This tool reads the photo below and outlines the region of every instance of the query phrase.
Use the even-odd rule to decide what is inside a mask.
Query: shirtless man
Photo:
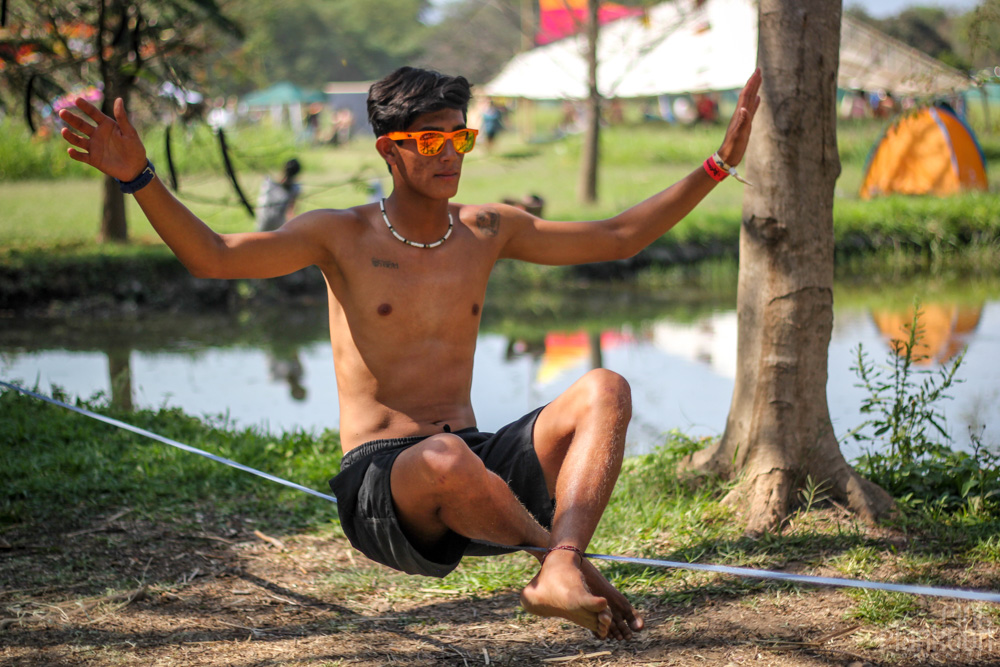
[[[193,275],[216,278],[269,278],[317,264],[328,285],[330,331],[339,393],[341,441],[345,453],[341,473],[331,482],[346,535],[369,558],[407,572],[444,577],[466,554],[487,552],[483,543],[541,548],[539,571],[520,594],[524,609],[537,615],[564,617],[603,638],[628,639],[644,626],[641,616],[583,555],[618,477],[631,410],[630,390],[624,378],[604,369],[592,370],[552,402],[494,434],[480,433],[470,401],[474,353],[487,281],[497,259],[510,258],[550,265],[589,263],[630,257],[672,228],[726,175],[714,158],[735,166],[742,159],[758,103],[759,71],[748,80],[718,154],[671,187],[611,219],[593,222],[548,222],[511,206],[455,204],[464,155],[476,139],[465,131],[470,88],[465,79],[403,67],[370,87],[369,116],[377,137],[375,147],[392,174],[393,191],[385,201],[344,210],[316,210],[299,215],[275,231],[219,235],[191,213],[157,179],[120,99],[115,102],[113,119],[82,99],[75,104],[86,116],[60,111],[70,156],[122,181],[122,189],[133,194],[154,228]]]

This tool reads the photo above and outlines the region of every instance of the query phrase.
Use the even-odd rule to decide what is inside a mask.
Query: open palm
[[[114,104],[114,120],[83,98],[76,100],[76,107],[89,117],[93,123],[67,109],[60,111],[59,116],[70,127],[62,129],[61,134],[68,143],[75,147],[67,150],[71,158],[94,167],[106,174],[122,181],[130,181],[137,177],[146,166],[146,152],[143,144],[127,117],[122,99],[117,99]]]
[[[740,94],[736,109],[728,127],[726,135],[718,153],[726,163],[735,166],[742,160],[747,147],[750,136],[753,119],[760,102],[759,92],[762,79],[759,67],[752,75]]]

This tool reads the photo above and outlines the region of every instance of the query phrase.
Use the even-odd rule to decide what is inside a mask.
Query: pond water
[[[232,423],[275,431],[299,428],[314,432],[338,426],[337,390],[322,303],[296,309],[234,314],[179,315],[66,321],[10,318],[0,321],[0,379],[38,386],[47,393],[54,384],[74,396],[89,397],[99,392],[136,407],[176,406],[194,415],[226,418]],[[539,324],[537,313],[484,312],[484,329],[478,341],[472,397],[481,429],[493,430],[557,396],[591,367],[600,365],[626,376],[632,387],[634,408],[628,436],[630,453],[650,452],[672,428],[694,435],[720,435],[724,429],[735,378],[737,321],[734,300],[655,305],[637,319],[619,292],[604,296],[588,293],[587,316],[553,317],[554,325]],[[968,346],[959,376],[965,381],[951,390],[952,399],[941,404],[957,446],[969,446],[968,426],[973,425],[986,445],[1000,445],[1000,294],[978,300],[924,302],[926,338],[931,355],[944,362]],[[865,395],[852,371],[859,342],[877,364],[887,363],[890,338],[902,336],[901,325],[911,318],[906,308],[883,308],[884,295],[837,308],[829,356],[828,402],[838,438],[865,420],[858,410]],[[861,453],[857,444],[844,442],[844,454],[850,459]]]

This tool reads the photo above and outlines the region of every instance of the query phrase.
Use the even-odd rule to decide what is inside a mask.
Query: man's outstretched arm
[[[155,178],[135,193],[135,198],[155,230],[192,274],[202,277],[229,278],[263,278],[286,274],[323,261],[326,257],[317,214],[306,214],[289,223],[278,232],[220,235],[212,230],[172,195],[159,179]],[[74,147],[67,150],[71,158],[89,165],[123,182],[133,181],[147,166],[146,150],[138,134],[130,122],[121,99],[115,101],[113,119],[82,98],[78,99],[76,105],[89,119],[64,109],[59,116],[69,127],[62,130],[62,137]]]
[[[542,220],[521,212],[505,210],[504,219],[510,222],[508,233],[502,256],[543,264],[559,265],[597,262],[631,257],[668,231],[689,213],[718,183],[700,166],[687,176],[668,188],[618,215],[606,220],[590,222],[561,222]],[[742,160],[749,140],[753,119],[760,101],[758,94],[761,82],[759,68],[750,78],[742,91],[718,154],[728,165],[735,166]]]

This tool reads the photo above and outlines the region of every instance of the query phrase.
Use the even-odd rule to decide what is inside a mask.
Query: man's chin
[[[443,179],[436,181],[432,189],[432,191],[436,197],[451,199],[456,196],[459,188],[459,181],[458,177],[451,179]]]

